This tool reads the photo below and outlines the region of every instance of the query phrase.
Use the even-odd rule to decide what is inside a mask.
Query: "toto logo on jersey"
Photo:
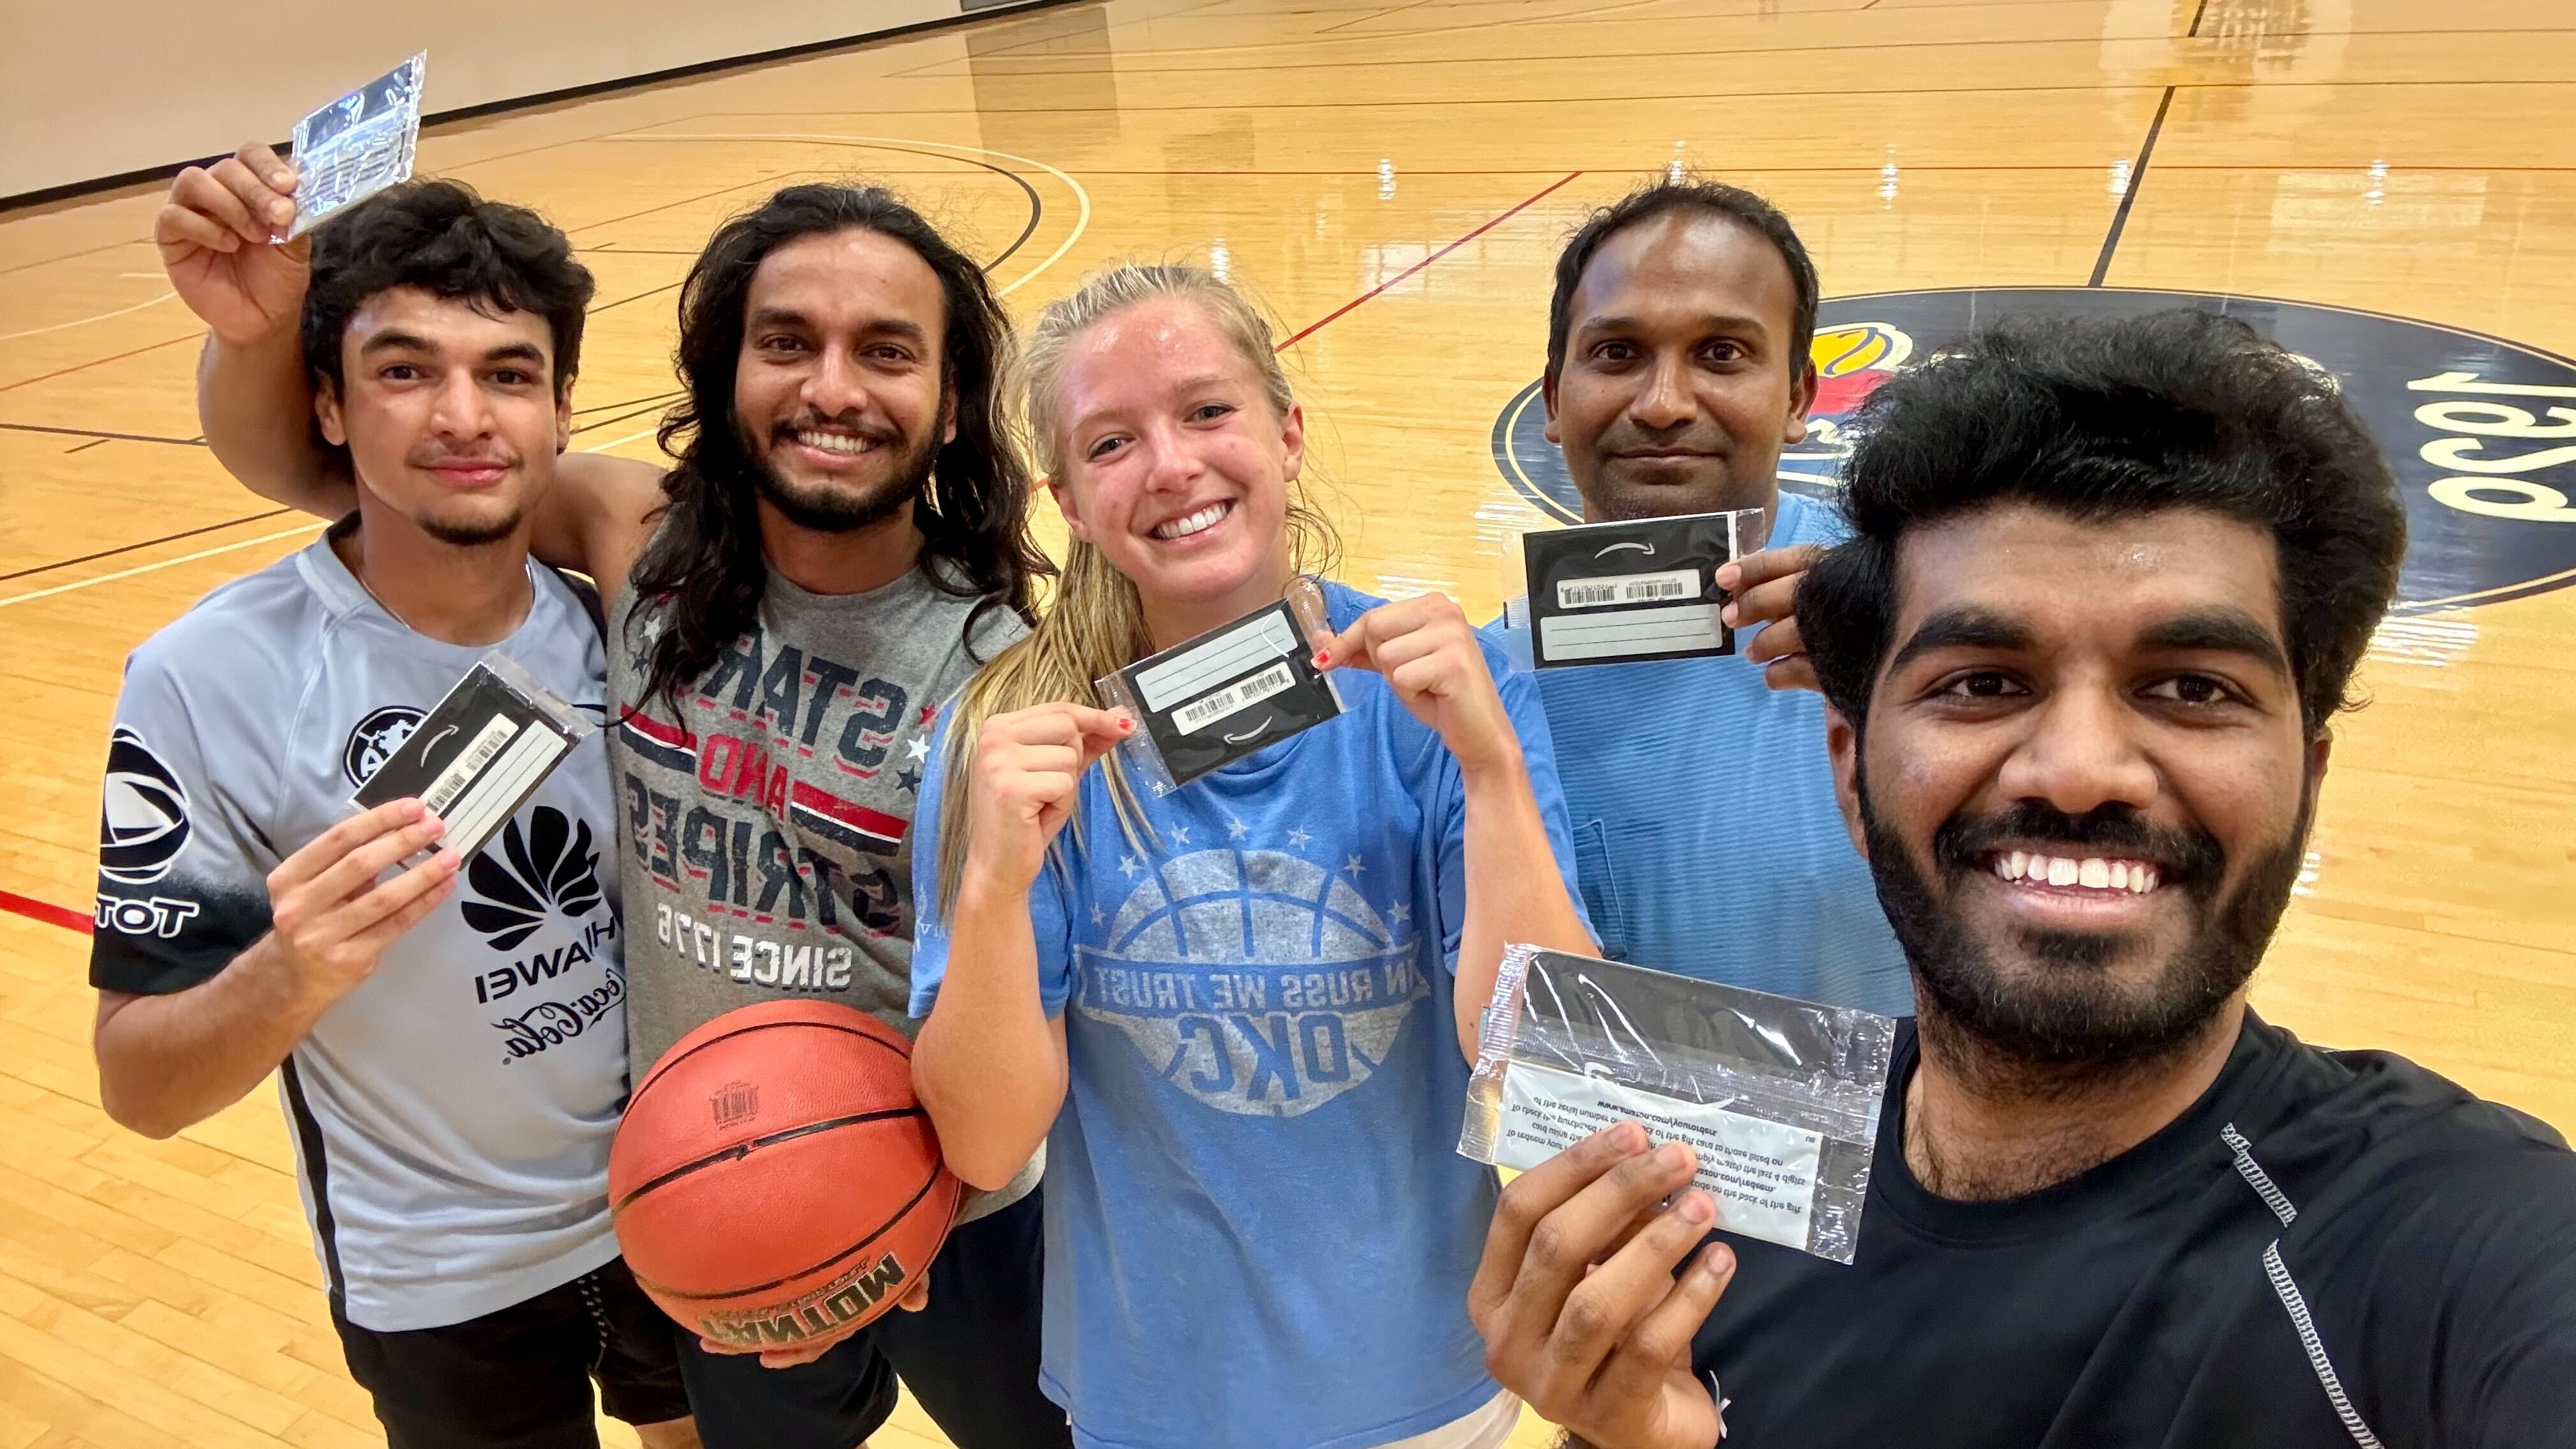
[[[2500,338],[2386,315],[2280,300],[2129,289],[2017,288],[1886,293],[1831,299],[1821,305],[1812,352],[1820,382],[1809,438],[1781,456],[1782,488],[1826,500],[1834,497],[1849,444],[1844,425],[1877,385],[1907,364],[2002,318],[2025,316],[2107,319],[2191,306],[2230,315],[2328,371],[2385,448],[2406,502],[2410,540],[2396,608],[2405,613],[2486,603],[2563,587],[2576,575],[2576,362]],[[1556,448],[1544,438],[1544,405],[1535,382],[1506,405],[1491,434],[1494,461],[1514,488],[1554,519],[1579,521],[1581,500]]]

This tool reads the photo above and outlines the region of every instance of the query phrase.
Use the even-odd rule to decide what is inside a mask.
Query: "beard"
[[[2209,831],[2158,826],[2129,805],[2104,805],[2079,818],[2029,800],[1990,816],[1951,816],[1935,833],[1931,851],[1939,886],[1918,869],[1910,849],[1871,809],[1865,779],[1859,790],[1870,864],[1881,902],[1918,982],[1920,1027],[1929,1035],[1953,1037],[1983,1061],[2025,1077],[2063,1082],[2099,1079],[2168,1055],[2196,1041],[2252,976],[2286,907],[2301,866],[2313,795],[2303,792],[2298,819],[2286,838],[2257,855],[2232,890],[2226,889],[2227,854]],[[2027,965],[2011,971],[1948,903],[1970,872],[1990,869],[1984,857],[2001,841],[2086,848],[2080,853],[2131,856],[2160,863],[2160,889],[2181,891],[2194,915],[2192,934],[2142,981],[2121,981],[2112,973],[2134,939],[2128,932],[2024,931],[2017,934]]]
[[[894,460],[892,473],[880,486],[853,493],[830,488],[802,488],[768,465],[765,457],[746,448],[752,481],[760,496],[797,527],[820,533],[845,534],[871,528],[902,512],[924,496],[933,473],[940,442],[932,432]]]
[[[485,518],[447,518],[429,513],[417,520],[419,527],[432,538],[441,543],[460,548],[484,547],[507,539],[519,529],[524,511],[513,507],[505,513]]]

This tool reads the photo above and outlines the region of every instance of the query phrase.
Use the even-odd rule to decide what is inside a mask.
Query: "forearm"
[[[1062,1022],[1047,1017],[1039,989],[1034,936],[1025,895],[979,889],[971,883],[961,889],[952,926],[948,964],[935,1005],[915,1044],[914,1069],[917,1090],[937,1129],[948,1164],[967,1184],[990,1191],[1008,1182],[1032,1156],[1055,1122],[1067,1089],[1067,1054]]]
[[[305,1036],[327,1005],[298,990],[270,938],[263,938],[208,982],[168,995],[127,997],[103,1006],[94,1043],[99,1066],[102,1103],[110,1118],[146,1136],[163,1139],[231,1105],[254,1089]]]
[[[1589,955],[1596,948],[1568,894],[1523,762],[1517,756],[1465,774],[1464,863],[1466,906],[1456,971],[1456,1025],[1462,1049],[1470,1061],[1476,1058],[1481,1014],[1490,1001],[1505,947],[1519,942]]]
[[[342,458],[322,444],[314,431],[312,386],[295,328],[284,325],[254,339],[230,341],[211,333],[201,357],[198,385],[200,420],[209,448],[226,470],[257,495],[322,517],[340,517],[355,506],[355,489]]]

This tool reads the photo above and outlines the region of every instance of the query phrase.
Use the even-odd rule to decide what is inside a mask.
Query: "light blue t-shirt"
[[[1868,866],[1852,845],[1838,806],[1824,737],[1823,702],[1813,691],[1768,689],[1761,669],[1741,656],[1562,668],[1536,672],[1571,816],[1584,903],[1606,955],[1635,964],[1811,1000],[1901,1016],[1914,1011],[1910,975],[1878,901]],[[1770,545],[1839,542],[1842,524],[1828,504],[1783,492]],[[1531,661],[1528,632],[1498,620],[1484,631],[1526,671]]]
[[[1355,1449],[1418,1434],[1470,1413],[1497,1393],[1464,1304],[1498,1192],[1494,1172],[1456,1153],[1468,1072],[1455,1027],[1453,966],[1465,917],[1462,780],[1453,755],[1372,673],[1337,672],[1345,714],[1164,795],[1140,785],[1150,844],[1122,833],[1101,770],[1085,778],[1075,823],[1029,894],[1043,1002],[1066,1021],[1071,1087],[1047,1146],[1043,1384],[1087,1449]],[[947,711],[917,808],[914,1015],[931,1012],[950,947],[937,883]],[[1568,888],[1566,818],[1532,684],[1487,643],[1486,656],[1522,738],[1536,794]],[[1381,601],[1327,583],[1330,619],[1338,630]]]

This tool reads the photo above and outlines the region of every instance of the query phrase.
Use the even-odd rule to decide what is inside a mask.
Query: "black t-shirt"
[[[2523,1449],[2576,1445],[2576,1156],[2551,1129],[2387,1053],[2319,1051],[2250,1016],[2227,1064],[2208,1092],[2176,1121],[2128,1153],[2049,1190],[2004,1203],[1938,1200],[1917,1184],[1902,1155],[1903,1091],[1919,1058],[1911,1021],[1898,1041],[1855,1262],[1845,1267],[1762,1242],[1733,1239],[1740,1270],[1695,1342],[1695,1365],[1729,1396],[1727,1449],[1830,1449],[1834,1446],[2264,1449]]]

